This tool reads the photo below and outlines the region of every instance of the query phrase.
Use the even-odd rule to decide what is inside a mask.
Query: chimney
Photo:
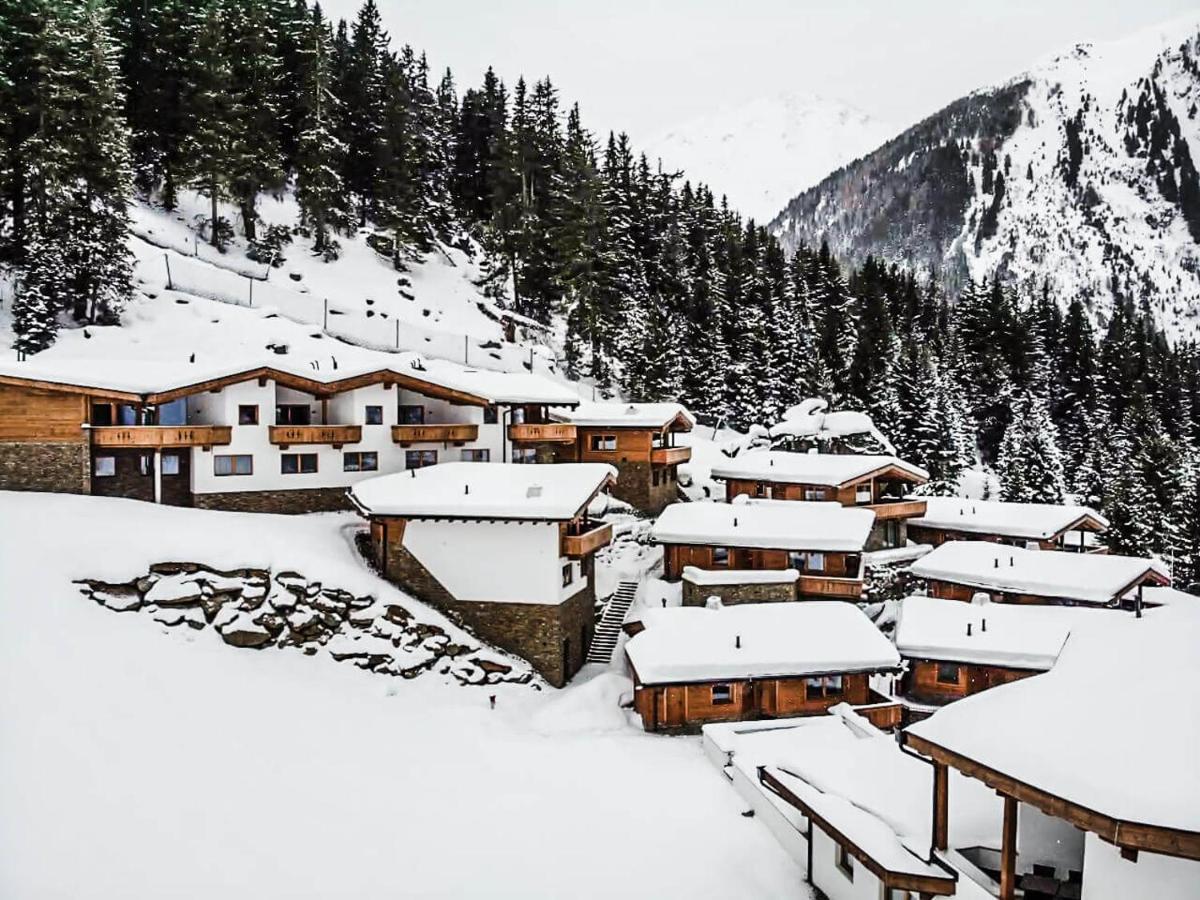
[[[464,493],[465,495],[469,495],[469,484],[465,484],[464,487]]]
[[[1010,567],[1013,567],[1015,564],[1015,558],[1012,556],[1010,556]]]
[[[735,516],[733,520],[733,527],[737,527],[738,525],[738,520],[736,516]]]
[[[999,568],[999,561],[998,557],[994,559],[994,568]]]
[[[985,618],[981,620],[981,632],[987,632],[986,618]]]
[[[971,637],[972,633],[972,627],[971,623],[968,622],[966,628],[966,635]]]
[[[741,642],[740,635],[735,635],[735,648],[740,649],[741,647]]]

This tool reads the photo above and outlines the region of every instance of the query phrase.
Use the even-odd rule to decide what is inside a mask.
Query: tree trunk
[[[244,234],[248,241],[254,241],[256,238],[256,226],[257,218],[254,200],[253,196],[246,198],[242,198],[240,205],[240,211],[243,223],[243,228]]]
[[[214,248],[220,251],[221,247],[218,230],[218,200],[216,186],[216,179],[214,175],[210,180],[211,221],[210,232],[210,242]]]

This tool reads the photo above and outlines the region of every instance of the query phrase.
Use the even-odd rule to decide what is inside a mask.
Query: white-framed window
[[[248,454],[239,455],[215,455],[213,459],[214,469],[214,476],[253,475],[253,456]]]
[[[116,461],[115,456],[95,456],[93,462],[93,477],[114,477],[116,474]]]
[[[163,453],[161,457],[161,474],[165,476],[170,475],[176,475],[180,474],[181,463],[180,456],[174,453]]]
[[[318,472],[318,455],[314,453],[282,453],[280,457],[281,465],[281,474],[312,474]]]

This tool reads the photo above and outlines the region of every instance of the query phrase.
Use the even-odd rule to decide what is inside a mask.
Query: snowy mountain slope
[[[661,158],[666,169],[682,169],[687,177],[707,183],[718,196],[724,192],[732,206],[762,223],[770,219],[792,195],[814,184],[839,167],[876,147],[896,131],[888,124],[839,101],[815,95],[783,93],[774,96],[758,98],[745,105],[717,110],[671,128],[648,142],[646,152],[651,161]]]
[[[127,578],[157,559],[207,559],[215,565],[287,567],[352,590],[399,597],[420,616],[437,616],[366,571],[345,536],[346,515],[266,516],[175,508],[108,498],[0,493],[0,682],[11,688],[0,692],[1,897],[189,898],[560,897],[566,884],[572,896],[806,897],[801,872],[761,823],[740,817],[741,802],[712,771],[696,740],[648,737],[618,705],[631,683],[614,672],[595,673],[563,691],[539,692],[525,686],[464,687],[432,672],[415,679],[386,678],[301,653],[231,648],[209,631],[170,630],[137,613],[114,613],[81,596],[73,577]],[[604,847],[651,846],[678,857],[710,844],[704,867],[662,867],[658,854],[621,853],[616,861],[603,858]],[[60,526],[66,520],[88,535],[64,557]]]
[[[791,247],[827,238],[834,253],[859,263],[869,254],[940,273],[948,289],[955,290],[967,279],[994,275],[1036,291],[1045,280],[1065,303],[1073,294],[1084,298],[1103,322],[1114,297],[1153,300],[1162,326],[1177,335],[1196,335],[1200,312],[1200,117],[1200,17],[1189,16],[1105,45],[1082,44],[1005,83],[965,97],[793,199],[770,226]]]

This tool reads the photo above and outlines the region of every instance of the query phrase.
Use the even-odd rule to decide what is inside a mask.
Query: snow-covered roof
[[[1035,788],[1112,818],[1141,824],[1200,832],[1200,779],[1196,775],[1196,750],[1200,741],[1200,617],[1191,608],[1165,607],[1122,628],[1084,628],[1072,634],[1050,672],[980,692],[941,709],[931,717],[908,728],[909,732]]]
[[[952,541],[943,544],[912,564],[909,571],[917,577],[1006,592],[1072,600],[1085,603],[1104,604],[1119,598],[1137,582],[1148,575],[1166,581],[1170,573],[1162,563],[1150,559],[1109,555],[1034,550],[981,541]]]
[[[682,404],[669,402],[649,403],[631,403],[582,401],[572,410],[556,410],[551,413],[551,418],[581,426],[661,429],[680,419],[685,431],[695,426],[695,418]]]
[[[418,518],[569,520],[581,513],[593,496],[617,476],[613,466],[599,463],[566,463],[554,465],[449,462],[373,478],[357,483],[348,493],[358,507],[368,514]]]
[[[737,503],[716,503],[712,502],[676,503],[665,508],[650,530],[650,540],[660,543],[707,545],[769,549],[860,552],[865,545],[875,519],[872,510],[845,507],[832,502],[774,501],[753,501]]]
[[[837,601],[802,601],[707,607],[648,608],[641,619],[646,628],[626,642],[626,652],[642,683],[654,684],[801,676],[811,674],[873,671],[898,667],[900,659],[893,645],[856,605]]]
[[[1047,540],[1076,527],[1086,519],[1091,519],[1102,529],[1107,529],[1108,521],[1095,510],[1083,506],[1019,503],[951,497],[928,497],[926,503],[926,512],[924,516],[909,519],[910,525],[922,526],[930,528],[1035,540]]]
[[[389,355],[387,365],[365,364],[334,366],[328,361],[316,368],[276,354],[231,358],[214,362],[187,363],[113,358],[0,361],[0,376],[54,384],[142,395],[160,394],[211,381],[255,377],[261,370],[311,382],[335,389],[339,382],[376,375],[383,381],[388,374],[467,394],[481,402],[576,405],[579,398],[569,387],[537,374],[473,369],[442,360],[429,360],[414,353]]]
[[[732,458],[715,463],[712,468],[712,477],[716,479],[749,479],[775,482],[839,486],[854,482],[886,469],[896,468],[916,482],[926,482],[929,476],[924,469],[905,462],[894,456],[875,455],[798,453],[782,451],[757,450],[740,454]]]
[[[903,657],[1042,670],[1051,669],[1069,635],[1079,629],[1091,627],[1117,627],[1135,621],[1132,613],[1108,609],[993,603],[976,604],[923,596],[909,596],[902,601],[894,635],[895,644]]]

